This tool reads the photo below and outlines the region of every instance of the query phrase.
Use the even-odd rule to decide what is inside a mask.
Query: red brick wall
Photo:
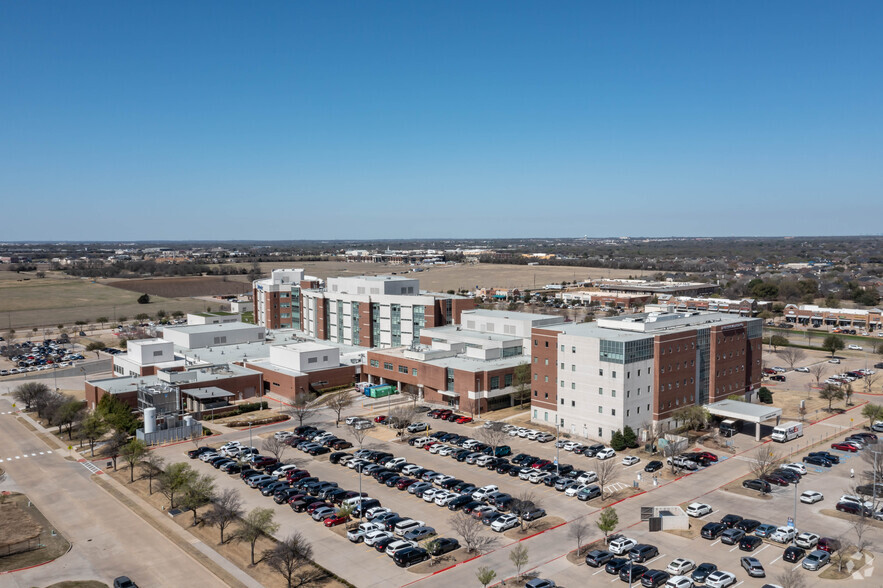
[[[697,355],[695,331],[657,335],[654,340],[654,360],[655,367],[653,389],[655,390],[653,411],[655,420],[670,418],[673,413],[687,404],[695,404],[696,400]]]
[[[455,324],[460,324],[461,320],[461,315],[464,310],[475,310],[475,300],[472,298],[467,298],[465,299],[456,299],[452,300],[452,319]]]
[[[373,339],[371,315],[371,304],[369,303],[360,302],[359,307],[359,315],[358,319],[360,332],[359,333],[359,345],[366,347],[373,347]]]
[[[326,331],[327,317],[326,319],[327,305],[327,301],[323,298],[317,298],[315,301],[317,305],[316,319],[317,339],[327,340],[328,338]]]
[[[710,340],[709,401],[714,402],[724,399],[731,394],[744,394],[747,382],[751,379],[747,367],[748,355],[747,351],[748,343],[746,330],[743,324],[733,327],[716,326],[711,329]]]
[[[531,360],[531,401],[532,407],[542,410],[557,411],[557,375],[558,347],[557,338],[559,332],[534,328],[531,335],[530,346]]]

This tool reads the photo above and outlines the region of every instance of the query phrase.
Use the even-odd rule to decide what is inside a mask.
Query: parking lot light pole
[[[559,458],[560,446],[559,448],[560,442],[560,422],[556,415],[556,476],[560,475],[560,462]]]
[[[252,445],[252,427],[253,421],[249,421],[249,446],[251,449]]]

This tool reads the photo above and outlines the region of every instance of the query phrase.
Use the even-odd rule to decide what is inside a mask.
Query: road
[[[80,463],[64,459],[65,451],[49,447],[16,419],[8,398],[0,398],[0,451],[9,479],[3,483],[22,491],[42,513],[73,545],[72,550],[53,562],[36,568],[0,576],[0,586],[20,588],[48,585],[58,581],[76,579],[98,579],[110,585],[115,577],[126,574],[142,586],[219,586],[218,578],[175,546],[172,542],[90,480],[91,473]]]

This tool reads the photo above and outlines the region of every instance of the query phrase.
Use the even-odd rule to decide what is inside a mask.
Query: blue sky
[[[269,239],[458,237],[880,234],[883,175],[883,2],[692,2],[119,2],[7,2],[0,14],[0,240],[77,239]]]

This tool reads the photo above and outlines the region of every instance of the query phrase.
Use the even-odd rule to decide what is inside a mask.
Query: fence
[[[137,438],[148,445],[154,445],[184,440],[192,438],[195,436],[201,436],[202,432],[202,424],[198,422],[191,425],[184,425],[168,429],[159,430],[152,433],[146,433],[141,429],[137,429],[136,434]]]

